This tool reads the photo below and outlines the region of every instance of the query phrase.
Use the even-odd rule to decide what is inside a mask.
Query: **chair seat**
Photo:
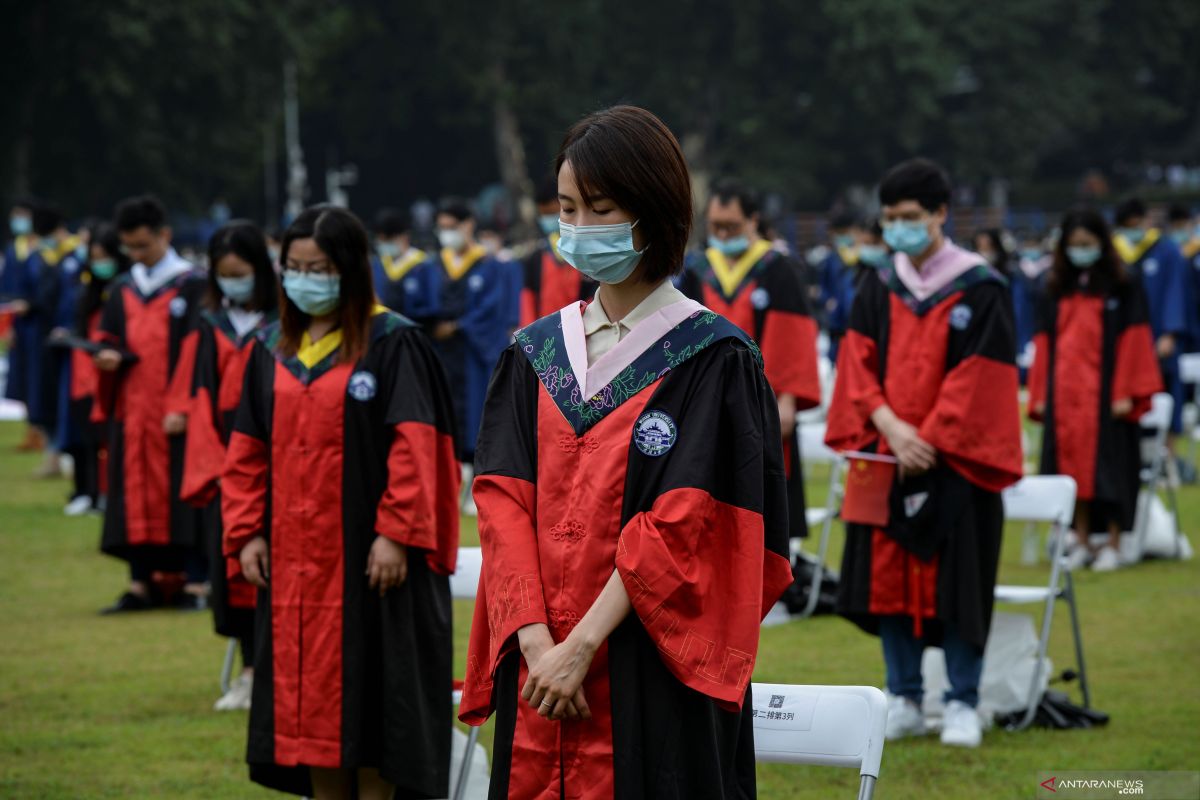
[[[1060,591],[1052,591],[1048,587],[997,585],[995,588],[994,597],[997,602],[1012,603],[1018,604],[1043,602],[1050,596],[1058,597],[1061,593]]]
[[[831,515],[827,508],[822,507],[820,508],[807,508],[805,514],[807,524],[811,527],[822,525]]]

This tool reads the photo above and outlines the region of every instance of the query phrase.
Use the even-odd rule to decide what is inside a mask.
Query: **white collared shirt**
[[[587,305],[582,316],[589,367],[609,351],[640,322],[656,312],[687,298],[668,280],[664,280],[637,306],[619,321],[611,321],[602,307],[599,297],[603,287],[598,288],[592,302]]]
[[[149,267],[140,263],[134,264],[130,271],[131,276],[141,293],[145,296],[149,296],[178,276],[192,270],[192,265],[177,254],[173,248],[169,248],[165,256],[157,263]]]

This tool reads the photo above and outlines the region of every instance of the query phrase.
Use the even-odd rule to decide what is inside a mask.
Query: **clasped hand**
[[[528,666],[528,677],[521,692],[521,698],[535,708],[540,716],[551,720],[574,719],[588,719],[592,716],[584,695],[582,684],[591,664],[595,651],[577,638],[568,637],[561,643],[555,644],[547,626],[543,624],[528,625],[518,631],[522,654]]]

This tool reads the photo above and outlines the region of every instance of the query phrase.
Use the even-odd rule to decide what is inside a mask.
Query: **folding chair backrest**
[[[1140,424],[1143,429],[1161,432],[1165,439],[1166,434],[1169,430],[1174,409],[1174,399],[1169,393],[1156,393],[1152,399],[1152,405],[1150,410],[1141,417]]]
[[[480,547],[459,547],[456,570],[450,577],[451,596],[456,599],[476,599],[482,564],[482,552]]]
[[[886,697],[878,688],[859,686],[815,686],[754,683],[752,688],[756,761],[860,768],[860,775],[878,778],[883,750],[887,711]]]
[[[802,460],[806,463],[835,463],[838,459],[838,454],[823,443],[827,426],[823,423],[806,423],[799,426],[800,440],[800,451]]]
[[[1069,525],[1073,517],[1077,488],[1073,478],[1063,475],[1046,475],[1042,476],[1027,476],[1002,492],[1005,518],[1012,521],[1043,522],[1064,526]]]
[[[1185,384],[1200,384],[1200,353],[1189,353],[1179,356],[1179,371],[1181,380]]]

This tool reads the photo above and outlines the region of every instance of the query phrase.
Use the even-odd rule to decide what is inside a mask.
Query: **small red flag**
[[[843,521],[885,528],[889,520],[889,497],[896,470],[897,460],[893,457],[869,453],[849,452],[843,454],[848,460],[846,485],[841,514]]]

